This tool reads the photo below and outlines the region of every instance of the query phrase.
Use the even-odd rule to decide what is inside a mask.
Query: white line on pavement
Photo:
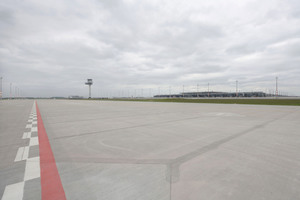
[[[27,138],[31,138],[31,132],[28,132],[26,139]]]
[[[38,141],[38,137],[31,137],[30,140],[29,146],[34,146],[39,144]]]
[[[40,158],[38,157],[33,157],[35,158],[31,158],[27,159],[26,164],[25,170],[24,181],[25,181],[40,177]]]
[[[37,127],[32,127],[31,130],[31,132],[37,132]]]
[[[26,139],[27,137],[28,132],[24,132],[23,135],[22,139]]]
[[[27,147],[24,147],[24,152],[23,153],[22,160],[24,160],[28,159],[29,150],[29,146],[25,146]]]
[[[22,159],[23,154],[24,150],[24,147],[19,147],[19,148],[16,155],[14,162],[21,161]]]
[[[6,186],[2,197],[2,200],[21,200],[23,199],[24,183],[25,182],[21,182],[17,183],[9,185]]]

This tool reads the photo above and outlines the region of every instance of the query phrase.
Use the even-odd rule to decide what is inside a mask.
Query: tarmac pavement
[[[165,200],[199,199],[210,200],[295,199],[300,199],[300,107],[292,106],[275,106],[207,104],[105,101],[67,100],[37,100],[38,107],[50,142],[63,188],[67,199],[94,199],[117,200],[122,199]],[[29,146],[32,138],[22,139],[24,132],[28,131],[28,117],[31,116],[34,101],[26,100],[0,101],[0,160],[0,197],[4,195],[5,186],[19,182],[24,176],[27,160],[15,161],[19,147],[31,146],[28,158],[36,158],[39,153],[38,145]],[[37,177],[25,183],[23,199],[41,199],[41,179]]]

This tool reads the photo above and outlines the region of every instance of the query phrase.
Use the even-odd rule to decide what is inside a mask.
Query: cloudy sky
[[[193,0],[59,0],[43,1],[39,0],[0,0],[0,74],[3,78],[3,96],[10,96],[10,83],[12,83],[12,95],[22,91],[22,95],[44,97],[77,95],[88,96],[88,86],[83,85],[87,78],[93,78],[92,96],[147,96],[161,93],[175,93],[184,91],[196,91],[198,86],[199,91],[208,91],[208,82],[212,91],[235,91],[237,79],[240,91],[252,91],[275,92],[275,76],[279,81],[279,91],[283,94],[300,95],[300,0],[217,0],[211,1]]]

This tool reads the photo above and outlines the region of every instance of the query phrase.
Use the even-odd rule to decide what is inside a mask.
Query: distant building
[[[70,96],[67,98],[72,99],[83,99],[84,97],[83,96],[79,96],[75,95],[76,96]]]
[[[50,97],[50,99],[67,99],[65,97],[61,97],[57,96],[59,97]]]
[[[265,97],[270,96],[270,95],[263,92],[237,92],[239,93],[233,92],[215,92],[211,91],[213,92],[188,92],[177,94],[168,94],[156,95],[153,97],[160,98],[194,98],[201,97],[199,98],[218,97],[258,97]]]

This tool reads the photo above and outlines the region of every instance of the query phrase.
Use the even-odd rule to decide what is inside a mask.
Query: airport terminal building
[[[211,91],[213,92],[188,92],[177,94],[168,94],[156,95],[153,97],[158,98],[184,98],[206,98],[211,97],[218,98],[229,97],[227,98],[234,97],[265,97],[272,96],[272,95],[264,93],[265,92],[237,92],[239,93],[231,92],[215,92]]]

